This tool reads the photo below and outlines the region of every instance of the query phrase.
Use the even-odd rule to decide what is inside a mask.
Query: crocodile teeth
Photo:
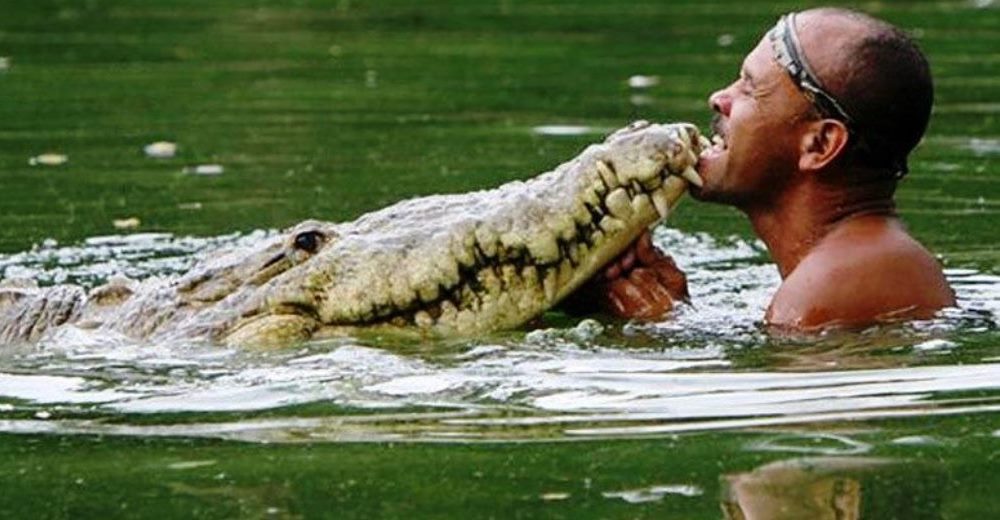
[[[692,149],[688,148],[686,151],[686,154],[689,161],[689,164],[697,164],[698,160],[698,156]]]
[[[669,213],[669,203],[666,194],[662,191],[657,191],[650,194],[654,205],[661,218],[666,218]]]
[[[600,220],[599,227],[606,233],[611,234],[616,233],[626,228],[623,222],[611,216],[605,216]]]
[[[557,274],[555,269],[550,269],[543,281],[543,289],[547,301],[554,302],[557,295]]]
[[[543,231],[528,239],[527,248],[529,253],[536,263],[545,264],[551,263],[559,259],[560,254],[556,238],[553,234]]]
[[[426,328],[431,326],[434,324],[434,320],[428,312],[424,311],[417,311],[414,316],[414,321],[416,325],[422,327]]]
[[[700,147],[703,149],[708,148],[712,145],[712,143],[708,138],[703,135],[699,135],[698,139]]]
[[[619,188],[610,193],[606,198],[605,203],[609,210],[612,216],[621,220],[625,220],[631,217],[632,211],[630,200],[625,189]]]
[[[430,283],[418,288],[417,293],[421,301],[428,303],[435,301],[439,295],[439,286],[435,283]]]
[[[619,183],[615,174],[607,163],[602,160],[597,160],[596,165],[597,169],[605,185],[610,189],[617,187]]]
[[[557,280],[558,287],[566,287],[572,280],[575,270],[571,262],[567,260],[562,262],[558,267]]]
[[[648,192],[658,188],[662,182],[662,178],[658,175],[655,175],[641,182],[641,190],[636,190],[637,193],[641,191]]]
[[[448,322],[453,322],[457,318],[458,312],[457,308],[451,301],[445,300],[440,304],[441,312],[441,320]]]
[[[678,175],[692,184],[700,188],[703,186],[703,181],[697,173],[693,168],[689,166],[679,173]]]
[[[574,206],[572,214],[574,222],[578,225],[584,226],[588,225],[591,221],[591,215],[584,204],[578,203]]]
[[[652,207],[649,196],[644,194],[639,194],[632,198],[631,204],[634,211],[640,215],[645,215],[651,213]]]

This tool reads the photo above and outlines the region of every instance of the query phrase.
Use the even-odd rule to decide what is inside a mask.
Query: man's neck
[[[804,182],[795,183],[789,186],[768,203],[740,208],[747,214],[756,233],[765,243],[784,280],[807,254],[831,231],[841,225],[845,225],[857,217],[875,215],[887,218],[894,216],[894,204],[892,200],[893,185],[889,182],[849,186],[839,185],[835,186],[809,178]]]

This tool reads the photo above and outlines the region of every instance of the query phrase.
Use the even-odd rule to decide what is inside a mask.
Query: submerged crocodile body
[[[345,223],[306,221],[256,246],[209,256],[185,275],[134,281],[116,280],[88,292],[73,284],[42,288],[10,285],[0,290],[0,343],[33,342],[66,326],[105,330],[143,341],[199,340],[229,344],[277,345],[350,332],[360,327],[407,327],[429,334],[466,335],[517,327],[555,305],[623,251],[645,229],[667,216],[690,182],[698,182],[692,168],[706,142],[693,125],[637,122],[610,135],[603,143],[590,146],[577,157],[550,172],[523,182],[512,182],[491,190],[410,199]]]

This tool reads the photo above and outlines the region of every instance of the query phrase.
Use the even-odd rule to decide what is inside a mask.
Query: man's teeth
[[[719,153],[725,152],[728,148],[727,144],[722,136],[716,134],[711,137],[710,145],[706,146],[703,145],[701,151],[701,156],[704,156],[708,154]]]

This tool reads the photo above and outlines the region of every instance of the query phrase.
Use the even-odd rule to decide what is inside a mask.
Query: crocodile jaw
[[[225,338],[227,343],[276,342],[307,338],[360,327],[403,326],[446,335],[466,335],[519,326],[562,300],[628,247],[646,229],[666,217],[685,191],[688,183],[681,176],[691,177],[704,140],[692,124],[653,125],[640,121],[610,135],[604,143],[588,147],[580,156],[545,174],[525,182],[513,182],[492,190],[458,195],[439,195],[405,201],[336,227],[337,241],[309,260],[275,277],[248,303],[242,318]]]

